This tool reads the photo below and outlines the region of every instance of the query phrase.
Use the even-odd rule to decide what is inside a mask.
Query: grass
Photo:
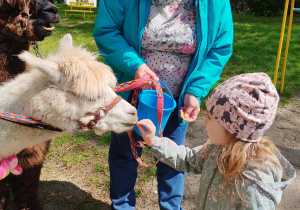
[[[99,145],[109,145],[110,143],[110,132],[108,132],[104,134],[101,136],[96,135],[94,132],[95,131],[86,131],[88,132],[81,133],[77,133],[73,135],[64,135],[57,138],[56,137],[56,141],[52,143],[52,147],[53,149],[57,148],[66,143],[69,142],[74,146],[79,146],[85,144],[86,141],[91,139],[95,139]]]
[[[65,34],[70,33],[73,38],[73,45],[81,45],[86,48],[93,52],[98,52],[98,49],[92,35],[93,30],[97,14],[97,8],[93,9],[95,13],[86,14],[86,18],[84,21],[82,13],[67,13],[67,18],[65,18],[64,10],[68,8],[66,4],[57,4],[59,14],[61,17],[61,21],[57,24],[53,24],[55,27],[53,35],[47,38],[43,41],[39,43],[39,49],[45,56],[50,53],[56,52],[57,48],[58,50],[59,41]]]
[[[282,18],[276,17],[270,18],[254,17],[247,15],[233,15],[235,32],[234,39],[234,52],[223,74],[222,79],[226,79],[231,76],[238,74],[249,72],[265,72],[273,79],[278,48],[281,29]],[[299,90],[300,82],[300,63],[298,58],[298,54],[300,50],[300,16],[295,16],[293,23],[288,56],[288,60],[286,68],[285,87],[282,96],[288,98],[292,97],[294,91]],[[286,39],[284,41],[283,49],[281,55],[282,55],[280,65],[277,86],[280,86],[281,73]]]
[[[225,68],[217,85],[229,78],[237,74],[252,72],[264,72],[273,78],[281,28],[282,17],[254,17],[249,15],[233,14],[234,26],[234,51],[232,56]],[[54,140],[50,149],[49,157],[60,161],[67,166],[77,166],[82,163],[86,162],[93,167],[92,174],[89,174],[89,184],[96,185],[108,191],[109,179],[101,178],[101,174],[108,177],[108,166],[107,162],[108,156],[108,146],[110,143],[110,133],[108,132],[100,137],[95,135],[93,131],[82,134],[68,135],[60,137]],[[57,5],[59,13],[62,18],[61,22],[55,25],[55,29],[53,35],[39,43],[39,50],[46,56],[50,53],[57,52],[59,41],[66,33],[70,33],[73,37],[73,41],[75,45],[81,45],[94,53],[99,51],[93,38],[92,34],[97,13],[97,8],[93,14],[86,14],[86,20],[83,20],[83,14],[79,13],[69,13],[67,18],[64,17],[64,10],[68,7],[65,5]],[[281,94],[281,102],[287,102],[300,87],[300,64],[298,55],[300,51],[300,16],[295,13],[290,43],[286,73],[285,84],[283,94]],[[156,175],[156,168],[147,168],[139,167],[139,178],[138,182],[146,182]],[[150,164],[155,161],[152,156],[145,150],[142,158],[146,163]],[[279,89],[285,45],[284,43],[280,64],[277,86]],[[85,145],[91,140],[96,143],[97,147],[92,149],[87,149]],[[139,197],[142,193],[139,188],[134,189]],[[200,107],[205,110],[204,98]],[[104,60],[99,56],[99,61]]]
[[[281,30],[282,17],[256,17],[249,15],[233,14],[234,28],[234,33],[233,54],[225,67],[220,79],[215,85],[215,87],[227,79],[235,75],[240,74],[254,72],[266,72],[271,78],[273,80]],[[285,77],[283,93],[280,94],[282,103],[288,102],[295,92],[299,91],[300,83],[300,64],[299,60],[300,42],[300,16],[295,14],[294,16],[291,35],[287,60],[286,73]],[[279,70],[277,80],[277,90],[279,92],[284,53],[286,40],[287,31],[286,29],[282,49]],[[206,98],[203,98],[201,105],[202,110],[206,108],[204,102]]]

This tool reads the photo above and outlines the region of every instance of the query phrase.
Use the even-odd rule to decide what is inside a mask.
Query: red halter
[[[94,120],[93,118],[89,123],[85,124],[82,122],[78,120],[77,121],[78,124],[80,128],[85,128],[92,129],[92,127],[96,125],[102,118],[106,116],[106,113],[112,109],[122,98],[119,96],[117,96],[112,102],[103,108],[101,108],[92,113],[90,112],[86,113],[87,116],[94,116]],[[147,74],[145,74],[142,78],[117,85],[117,87],[113,89],[116,92],[121,92],[137,88],[143,84],[150,81],[150,76]],[[132,100],[131,103],[135,108],[135,104],[136,100]],[[101,111],[104,111],[105,115],[102,116],[100,115]],[[160,124],[161,123],[162,115],[161,113],[161,117],[157,118],[160,120],[159,123]],[[163,93],[159,94],[162,95],[162,94]],[[135,98],[134,96],[133,99]]]
[[[112,102],[103,108],[99,108],[99,109],[92,113],[90,112],[86,113],[87,116],[94,116],[94,119],[92,120],[87,124],[82,123],[80,120],[77,120],[77,122],[80,127],[80,128],[85,127],[89,129],[93,129],[91,128],[96,125],[100,119],[101,120],[104,116],[105,117],[107,112],[111,110],[118,102],[122,100],[123,99],[119,96],[117,96]],[[103,116],[100,115],[101,111],[104,111],[105,115]]]

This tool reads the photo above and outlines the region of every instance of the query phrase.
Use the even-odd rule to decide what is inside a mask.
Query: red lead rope
[[[133,89],[135,88],[131,102],[132,106],[136,107],[138,92],[139,94],[139,87],[145,83],[149,83],[149,81],[152,81],[154,87],[155,87],[157,94],[157,112],[159,127],[159,132],[158,136],[162,138],[163,135],[161,127],[161,123],[163,114],[163,94],[161,86],[159,82],[155,80],[150,79],[150,75],[149,74],[145,74],[142,78],[124,83],[118,85],[114,90],[116,92],[121,92]],[[132,136],[132,132],[130,130],[126,132],[129,134],[131,149],[134,156],[138,163],[144,167],[151,167],[155,166],[158,162],[158,159],[154,164],[150,165],[146,164],[145,162],[141,160],[137,153],[136,146],[144,148],[144,147],[148,147],[145,142],[141,141],[135,141]]]

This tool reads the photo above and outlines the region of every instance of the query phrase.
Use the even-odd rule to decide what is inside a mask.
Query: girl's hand
[[[145,74],[149,74],[151,79],[155,80],[159,80],[159,79],[156,75],[146,64],[142,64],[136,71],[135,74],[134,79],[139,79]],[[150,82],[145,84],[140,87],[142,89],[150,89],[152,88],[151,81]]]
[[[196,120],[197,118],[198,113],[200,112],[200,108],[198,99],[193,95],[189,93],[186,93],[184,100],[184,106],[181,108],[180,113],[181,117],[186,121],[188,122],[192,122]]]
[[[136,124],[140,132],[141,133],[144,140],[147,144],[147,145],[151,147],[154,143],[155,139],[156,128],[154,124],[153,124],[151,120],[147,119],[145,119],[138,121]],[[143,128],[145,127],[146,129]]]

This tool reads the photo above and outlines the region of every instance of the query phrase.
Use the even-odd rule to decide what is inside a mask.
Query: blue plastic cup
[[[142,90],[138,95],[138,99],[139,99],[137,111],[138,113],[138,120],[146,119],[150,119],[156,127],[156,134],[154,135],[158,136],[159,130],[159,126],[157,114],[157,94],[156,90]],[[170,115],[174,110],[176,106],[176,101],[175,101],[171,92],[168,88],[164,83],[160,81],[161,85],[165,87],[168,91],[170,95],[163,93],[164,99],[163,115],[162,118],[161,127],[162,131],[163,131],[170,116]],[[136,133],[142,136],[137,126],[135,125],[134,129]]]

